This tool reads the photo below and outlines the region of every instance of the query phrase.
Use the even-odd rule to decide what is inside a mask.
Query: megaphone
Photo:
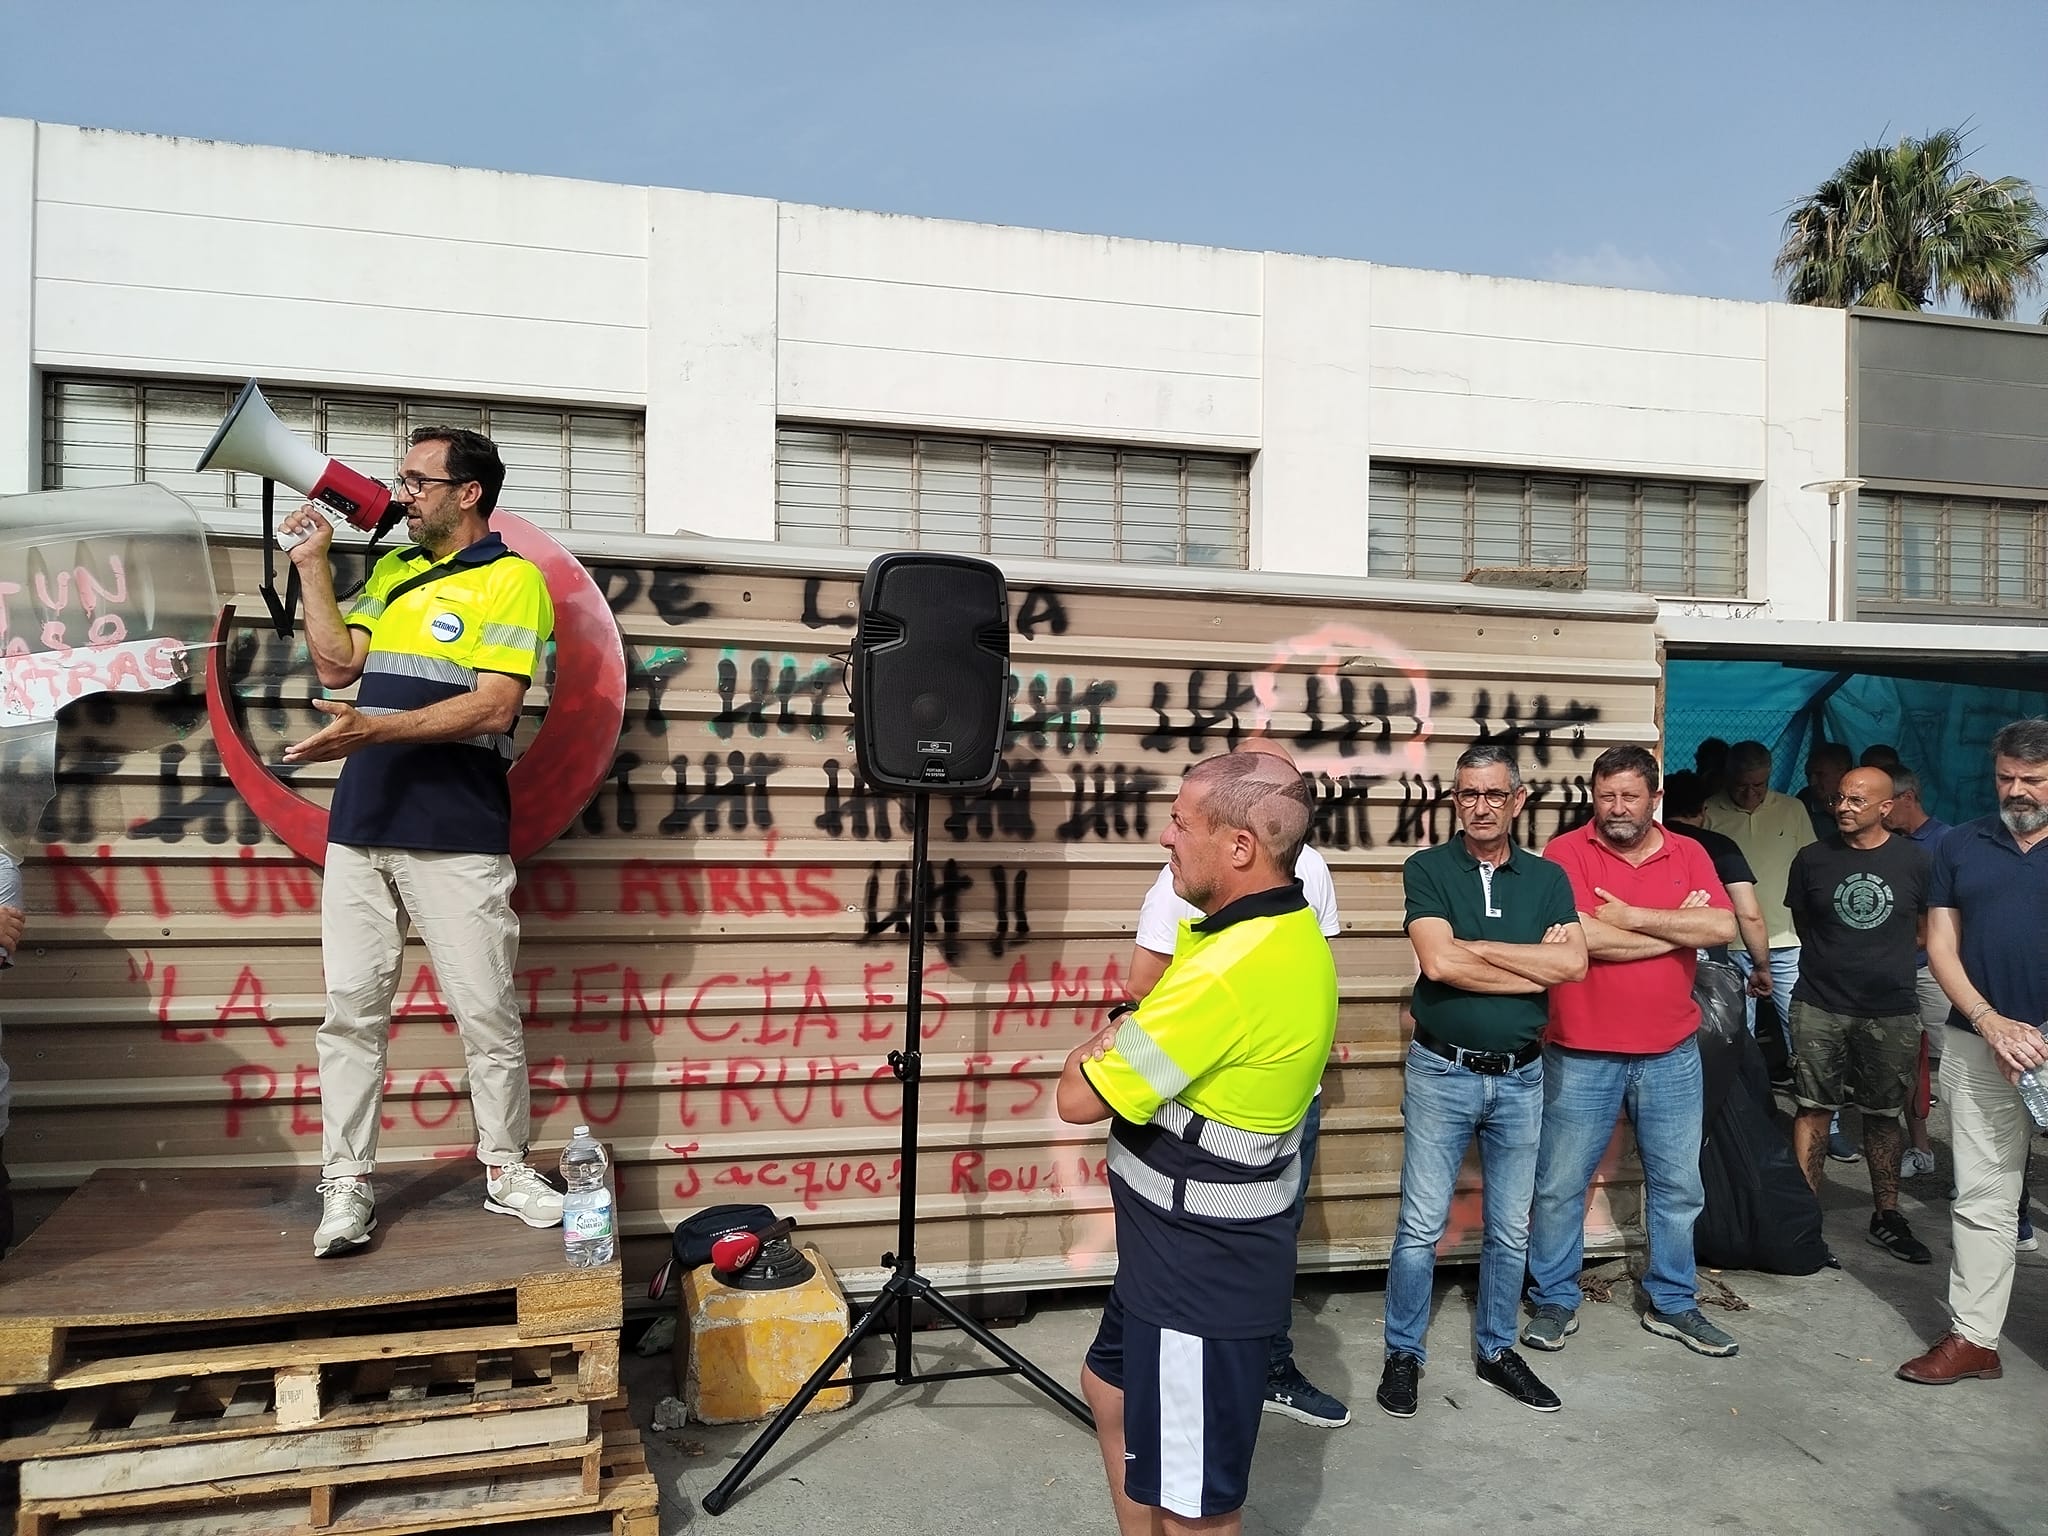
[[[291,569],[285,594],[277,593],[272,546],[288,553],[304,540],[305,534],[274,532],[274,486],[280,482],[299,492],[332,523],[343,521],[372,534],[371,549],[403,515],[403,506],[393,501],[389,488],[312,448],[279,420],[252,377],[212,437],[196,465],[197,470],[241,471],[261,475],[264,571],[261,593],[280,637],[289,636],[299,594],[299,572]]]
[[[382,536],[402,515],[386,486],[321,453],[290,430],[275,414],[254,379],[250,379],[200,457],[197,470],[246,471],[297,490],[333,522],[344,521],[367,532]],[[276,534],[278,546],[288,552],[303,540],[304,534]]]

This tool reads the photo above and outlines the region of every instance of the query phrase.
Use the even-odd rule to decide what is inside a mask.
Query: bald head
[[[1864,839],[1873,838],[1882,842],[1884,820],[1893,807],[1894,787],[1889,772],[1873,767],[1857,767],[1842,775],[1834,806],[1836,824],[1845,841],[1856,847],[1868,846]]]

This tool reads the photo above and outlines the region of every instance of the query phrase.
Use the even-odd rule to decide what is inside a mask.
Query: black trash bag
[[[1704,1080],[1704,1123],[1711,1124],[1723,1100],[1738,1079],[1745,1048],[1753,1045],[1748,1029],[1745,982],[1740,970],[1728,962],[1700,959],[1692,994],[1701,1014],[1697,1035]]]
[[[1823,1235],[1821,1206],[1799,1167],[1786,1136],[1772,1118],[1769,1076],[1760,1050],[1744,1028],[1738,1002],[1736,1036],[1732,1043],[1717,1025],[1712,1046],[1728,1076],[1717,1104],[1709,1073],[1708,1114],[1699,1162],[1706,1202],[1693,1231],[1696,1261],[1706,1267],[1792,1275],[1813,1274],[1827,1265],[1831,1257]],[[1705,1006],[1700,1037],[1704,1065],[1709,1046]]]

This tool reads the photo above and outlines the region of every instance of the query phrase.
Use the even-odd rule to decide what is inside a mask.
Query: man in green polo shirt
[[[1535,1411],[1556,1411],[1561,1402],[1514,1350],[1544,1103],[1541,1038],[1548,1019],[1546,988],[1584,978],[1589,958],[1565,871],[1513,844],[1511,830],[1528,797],[1509,752],[1482,742],[1457,759],[1453,794],[1461,836],[1413,855],[1404,865],[1405,925],[1421,969],[1411,1002],[1416,1028],[1405,1065],[1401,1204],[1386,1288],[1386,1360],[1376,1400],[1388,1414],[1404,1419],[1416,1413],[1437,1246],[1448,1226],[1458,1174],[1475,1133],[1481,1148],[1483,1230],[1475,1320],[1475,1362],[1479,1378]]]

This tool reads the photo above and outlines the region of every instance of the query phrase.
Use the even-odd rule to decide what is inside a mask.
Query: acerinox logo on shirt
[[[451,643],[460,638],[464,631],[463,620],[456,614],[445,610],[433,616],[428,627],[435,638],[445,643]]]

